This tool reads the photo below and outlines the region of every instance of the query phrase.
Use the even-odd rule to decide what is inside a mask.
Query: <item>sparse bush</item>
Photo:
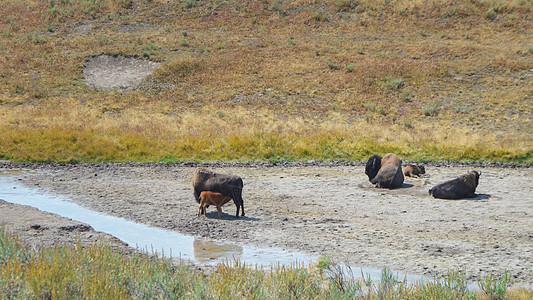
[[[133,8],[133,0],[121,0],[122,4],[122,7],[126,9],[130,9]]]
[[[428,116],[437,116],[438,112],[438,106],[434,103],[429,103],[422,111],[423,115]]]
[[[276,12],[280,14],[281,15],[286,15],[286,13],[282,6],[281,2],[277,1],[274,1],[271,6],[271,9]]]
[[[97,43],[102,46],[107,45],[109,45],[113,43],[113,40],[106,35],[104,34],[99,34],[97,37]]]
[[[339,12],[347,12],[356,9],[358,4],[357,1],[351,0],[337,0],[333,2],[333,3],[335,10]]]
[[[45,41],[43,37],[36,31],[33,31],[33,32],[26,34],[26,36],[25,37],[27,42],[30,42],[34,44],[41,44],[45,43]]]
[[[411,102],[414,97],[414,95],[410,89],[406,89],[402,91],[401,95],[401,99],[405,102]]]
[[[468,113],[468,108],[464,107],[458,106],[454,108],[454,111],[457,113]]]
[[[314,20],[318,22],[328,22],[329,20],[328,16],[322,11],[316,11],[314,14]]]
[[[385,116],[386,114],[386,112],[384,106],[379,106],[378,105],[377,110],[381,115]]]
[[[478,284],[481,290],[486,294],[488,298],[492,300],[501,299],[507,299],[505,296],[508,288],[512,285],[513,281],[508,271],[506,270],[503,275],[499,276],[500,277],[494,276],[488,276],[482,279]]]
[[[486,13],[486,18],[490,20],[495,20],[498,14],[502,12],[502,7],[498,6],[493,6],[489,8]]]
[[[202,1],[190,0],[186,0],[184,6],[184,7],[188,9],[198,6],[201,6],[205,3]]]
[[[354,67],[353,65],[352,65],[347,65],[345,68],[347,72],[351,73],[352,71],[353,73]]]
[[[368,111],[372,111],[372,112],[376,111],[376,105],[373,103],[366,103],[362,105],[364,106],[363,107]]]
[[[326,63],[329,68],[329,69],[334,70],[339,70],[341,67],[336,63],[331,61],[327,61]]]
[[[404,79],[400,78],[393,77],[389,76],[386,76],[385,80],[383,82],[383,86],[387,89],[393,91],[399,90],[405,86],[405,82]]]
[[[330,256],[320,256],[317,261],[315,265],[316,269],[317,270],[319,275],[323,275],[324,271],[328,269],[334,264]]]

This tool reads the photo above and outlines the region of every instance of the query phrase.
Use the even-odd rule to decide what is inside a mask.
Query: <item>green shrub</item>
[[[438,115],[438,106],[434,103],[429,103],[422,111],[423,115],[426,116],[431,116],[433,117]]]

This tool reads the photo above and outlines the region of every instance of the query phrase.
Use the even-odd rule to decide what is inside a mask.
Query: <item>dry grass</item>
[[[472,292],[467,286],[466,277],[462,272],[451,272],[444,279],[410,284],[404,282],[385,268],[382,272],[381,280],[375,282],[367,278],[360,280],[353,277],[354,273],[342,269],[328,258],[322,257],[315,265],[305,266],[295,264],[291,266],[275,266],[268,270],[250,267],[238,261],[218,264],[215,271],[208,275],[198,271],[185,262],[173,263],[170,259],[151,256],[136,252],[125,254],[107,245],[60,245],[50,248],[31,249],[20,242],[2,226],[0,226],[0,298],[5,299],[211,299],[531,299],[533,291],[524,289],[509,289],[512,284],[511,275],[507,273],[500,276],[489,276],[479,282],[480,290]]]
[[[529,1],[378,1],[374,0],[296,1],[193,1],[125,0],[51,1],[9,0],[0,3],[0,159],[46,161],[130,161],[326,159],[361,160],[372,154],[393,151],[410,160],[495,161],[533,163],[533,59],[531,39],[533,4]],[[83,61],[98,53],[133,55],[163,62],[162,67],[138,90],[129,92],[97,91],[83,83]]]

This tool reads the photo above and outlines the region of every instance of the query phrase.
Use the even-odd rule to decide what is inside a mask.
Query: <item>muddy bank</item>
[[[328,255],[351,264],[377,268],[388,267],[401,273],[439,277],[451,269],[465,269],[471,281],[489,274],[501,274],[507,268],[518,283],[533,283],[533,171],[528,168],[500,168],[492,166],[476,166],[482,173],[476,199],[463,200],[440,200],[429,197],[427,190],[433,185],[461,174],[472,168],[468,166],[428,166],[426,175],[419,179],[407,178],[401,190],[383,190],[372,187],[364,174],[364,167],[358,164],[273,166],[268,164],[232,165],[213,165],[214,171],[239,175],[244,179],[245,218],[234,219],[235,206],[230,203],[223,207],[224,219],[219,219],[215,208],[209,208],[207,217],[196,217],[197,205],[193,198],[191,184],[194,165],[144,165],[122,164],[80,165],[30,165],[22,166],[34,172],[17,175],[21,182],[28,186],[65,196],[86,207],[99,212],[195,236],[230,241],[244,245],[272,246],[317,255]],[[0,223],[5,217],[7,209],[0,205]],[[21,168],[21,165],[5,164],[4,168]],[[50,231],[52,239],[57,232]]]
[[[0,224],[6,228],[8,233],[12,233],[16,235],[18,239],[28,245],[32,248],[37,250],[43,247],[50,247],[64,245],[79,245],[83,247],[90,244],[99,243],[111,246],[125,253],[131,253],[133,249],[121,241],[112,236],[96,231],[89,225],[74,221],[70,219],[61,217],[55,214],[44,212],[32,207],[10,203],[0,200]]]

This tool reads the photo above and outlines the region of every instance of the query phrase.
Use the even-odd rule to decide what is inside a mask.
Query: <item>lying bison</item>
[[[237,208],[236,217],[239,217],[239,207],[242,211],[241,217],[245,215],[244,210],[244,206],[242,196],[243,182],[240,176],[220,174],[201,168],[197,168],[194,174],[193,183],[194,195],[197,202],[200,203],[200,195],[202,191],[208,191],[222,194],[222,195],[230,197],[234,202]]]
[[[389,153],[382,157],[377,155],[372,156],[368,161],[366,165],[365,174],[367,174],[371,183],[376,185],[376,187],[387,188],[393,189],[401,187],[404,181],[404,176],[401,167],[402,162],[400,158],[395,154]]]
[[[429,190],[429,194],[436,198],[449,199],[475,198],[475,190],[477,187],[479,182],[479,178],[481,173],[477,171],[471,171],[467,173],[462,175],[457,178],[439,184],[435,186]]]
[[[421,174],[425,174],[425,167],[422,165],[417,165],[409,164],[405,167],[404,171],[404,175],[407,177],[420,177]]]

